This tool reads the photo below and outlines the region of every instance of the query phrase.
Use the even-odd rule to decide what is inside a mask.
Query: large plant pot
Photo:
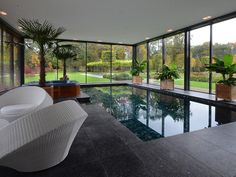
[[[223,84],[216,84],[216,101],[219,98],[229,101],[235,100],[236,98],[236,86],[230,86]]]
[[[161,80],[160,85],[160,89],[165,90],[173,90],[174,88],[174,80],[170,79],[164,79],[166,80]]]
[[[140,76],[133,76],[132,79],[132,83],[135,84],[142,84],[142,77]]]

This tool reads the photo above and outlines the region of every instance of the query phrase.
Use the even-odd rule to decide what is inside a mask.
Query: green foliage
[[[236,85],[236,78],[232,77],[234,76],[232,75],[236,73],[236,64],[234,63],[233,62],[233,56],[229,54],[227,54],[222,57],[224,58],[214,58],[215,61],[216,62],[208,65],[206,65],[206,67],[210,72],[214,72],[219,73],[221,74],[223,79],[218,81],[218,83],[222,83],[228,85]]]
[[[55,49],[53,51],[53,55],[57,58],[61,60],[67,60],[65,59],[75,58],[77,55],[77,51],[75,46],[67,44],[68,45],[57,45]]]
[[[69,59],[75,59],[75,58],[77,55],[77,50],[75,46],[67,44],[68,45],[59,45],[57,42],[57,45],[53,51],[53,55],[57,58],[61,60],[63,60],[63,78],[66,79],[67,79],[66,72],[66,60]]]
[[[99,61],[95,61],[93,62],[89,62],[87,65],[89,71],[94,71],[92,72],[96,71],[99,72],[104,71],[108,71],[110,67],[110,62]],[[128,68],[130,68],[132,64],[132,60],[116,60],[112,62],[112,66],[114,70],[118,70],[124,68],[130,69]]]
[[[46,50],[52,47],[53,43],[54,40],[61,34],[65,31],[65,29],[61,27],[59,28],[54,28],[53,25],[46,21],[45,21],[42,23],[39,22],[39,20],[34,20],[22,19],[18,19],[19,27],[21,27],[22,31],[25,35],[25,37],[32,39],[34,42],[35,43],[36,43],[39,50],[40,62],[40,85],[45,85],[45,75],[46,77],[45,70],[45,54]]]
[[[39,45],[39,47],[40,49],[40,46],[44,46],[46,45],[51,46],[53,41],[61,34],[65,31],[65,29],[61,27],[57,28],[54,28],[52,24],[45,20],[43,23],[40,23],[39,20],[30,20],[22,18],[22,19],[18,19],[19,27],[21,27],[22,31],[25,35],[26,37],[31,39]]]
[[[105,50],[107,51],[102,51],[101,60],[105,62],[109,62],[111,59],[111,51],[109,50]]]
[[[205,82],[209,82],[209,73],[207,72],[191,72],[191,77],[190,75],[191,81]],[[212,81],[212,82],[216,83],[217,82],[221,79],[222,79],[222,76],[214,75],[213,74]]]
[[[134,65],[131,71],[130,72],[132,76],[139,76],[141,72],[142,73],[143,73],[145,69],[147,61],[146,60],[142,60],[144,61],[134,63]]]
[[[113,75],[109,74],[105,74],[104,73],[103,78],[111,79],[112,78],[114,80],[130,80],[133,78],[127,73],[119,73],[117,74],[111,74]]]
[[[165,65],[164,66],[163,64],[162,71],[160,74],[159,71],[156,75],[155,79],[161,80],[170,79],[176,79],[180,78],[180,77],[179,73],[178,75],[177,66],[173,64],[169,66]]]
[[[106,62],[98,61],[96,62],[91,62],[87,63],[87,66],[90,67],[94,66],[99,67],[106,67],[110,66],[110,62]]]

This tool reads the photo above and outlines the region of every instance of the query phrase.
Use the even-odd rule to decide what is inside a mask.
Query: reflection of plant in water
[[[142,97],[138,95],[133,94],[129,96],[130,104],[132,105],[130,105],[132,109],[132,114],[133,112],[132,118],[134,118],[138,119],[139,115],[140,108],[141,109],[145,111],[147,111],[147,104]]]
[[[92,88],[84,89],[84,90],[91,98],[91,102],[94,103],[101,105],[105,108],[107,112],[109,112],[115,117],[120,120],[126,120],[131,118],[135,118],[138,119],[140,112],[138,111],[143,110],[146,112],[147,108],[145,99],[141,96],[140,95],[132,94],[132,89],[131,87],[127,87],[127,89],[123,87],[111,87],[113,88],[107,87],[98,87],[96,88]]]
[[[83,89],[91,98],[91,102],[94,103],[98,104],[105,108],[107,112],[111,113],[113,116],[120,120],[128,119],[127,118],[127,117],[131,117],[127,114],[131,111],[128,110],[127,102],[128,104],[128,95],[132,94],[131,93],[131,91],[129,89],[128,91],[123,89],[123,92],[121,89],[123,88],[121,87],[118,89],[113,89],[115,87],[112,87],[112,90],[110,87],[96,87],[98,88],[93,88]],[[119,92],[119,90],[126,94],[118,94]]]
[[[150,116],[150,119],[154,119],[158,118],[158,119],[167,117],[169,115],[173,120],[177,121],[184,120],[184,100],[169,96],[156,93],[152,93],[151,96],[150,102],[151,108],[155,114],[155,115]]]

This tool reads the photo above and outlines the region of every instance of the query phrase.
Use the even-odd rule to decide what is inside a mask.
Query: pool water
[[[212,127],[231,122],[236,120],[236,112],[226,109],[196,102],[187,99],[183,99],[166,95],[143,89],[140,89],[128,86],[111,86],[109,87],[102,87],[84,88],[83,91],[84,92],[91,96],[91,103],[95,103],[101,106],[135,134],[144,141],[166,137],[207,128]]]

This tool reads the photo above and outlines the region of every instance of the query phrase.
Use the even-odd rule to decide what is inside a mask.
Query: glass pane
[[[21,43],[20,45],[19,40],[18,38],[14,38],[14,85],[15,87],[20,85],[20,53]]]
[[[136,58],[139,63],[145,60],[147,60],[147,44],[140,44],[142,45],[138,45],[136,49]],[[147,66],[144,71],[144,73],[141,73],[141,76],[143,80],[143,83],[147,83]]]
[[[88,43],[87,46],[87,81],[88,83],[99,82],[110,82],[111,72],[110,74],[111,68],[111,45],[107,45],[94,43]]]
[[[6,89],[10,89],[12,86],[10,72],[10,63],[11,65],[10,61],[12,56],[11,55],[11,49],[12,45],[11,42],[11,38],[10,34],[5,31],[3,31],[3,88]]]
[[[157,40],[159,41],[150,42],[149,45],[149,77],[150,75],[149,83],[152,84],[159,84],[160,82],[160,81],[156,79],[156,73],[161,72],[163,60],[162,59],[162,40]]]
[[[132,77],[130,73],[130,71],[132,67],[132,47],[130,46],[117,45],[113,45],[112,48],[112,82],[129,81],[133,78]]]
[[[166,54],[165,59],[165,64],[169,65],[174,64],[177,66],[179,74],[180,74],[180,79],[175,79],[175,87],[183,89],[184,87],[184,33],[182,33],[180,34],[166,38],[165,39]]]
[[[2,39],[3,41],[2,37],[1,39],[2,35],[1,36],[2,32],[1,25],[0,28],[0,91],[3,91],[4,90],[3,81],[3,62],[2,53],[3,55],[2,46]]]
[[[58,79],[59,76],[57,74],[57,58],[53,56],[51,52],[47,52],[45,56],[46,63],[45,64],[46,80],[47,81],[59,80]]]
[[[221,58],[226,54],[230,54],[234,55],[234,62],[236,62],[236,31],[235,33],[236,25],[236,18],[235,18],[233,19],[232,19],[218,23],[213,25],[213,57]],[[212,80],[213,80],[212,84],[213,92],[215,92],[215,84],[218,80],[222,79],[222,76],[219,74],[213,73],[212,76],[213,76]]]
[[[33,45],[32,40],[26,39],[25,42],[25,49],[24,53],[25,57],[25,66],[24,70],[25,79],[25,83],[34,82],[32,81],[38,82],[39,80],[40,63],[39,60],[37,51],[37,47]],[[33,49],[35,48],[36,50]]]
[[[76,49],[78,53],[75,59],[68,59],[67,62],[67,74],[70,80],[74,80],[81,83],[85,83],[86,81],[86,44],[84,43],[75,42],[73,43],[69,43],[76,47]]]
[[[192,90],[205,92],[209,92],[209,72],[205,69],[205,65],[210,63],[209,62],[209,55],[210,29],[210,25],[205,27],[194,30],[193,29],[190,33],[191,37],[190,45],[191,43],[190,66],[191,66],[190,71],[190,89]]]

